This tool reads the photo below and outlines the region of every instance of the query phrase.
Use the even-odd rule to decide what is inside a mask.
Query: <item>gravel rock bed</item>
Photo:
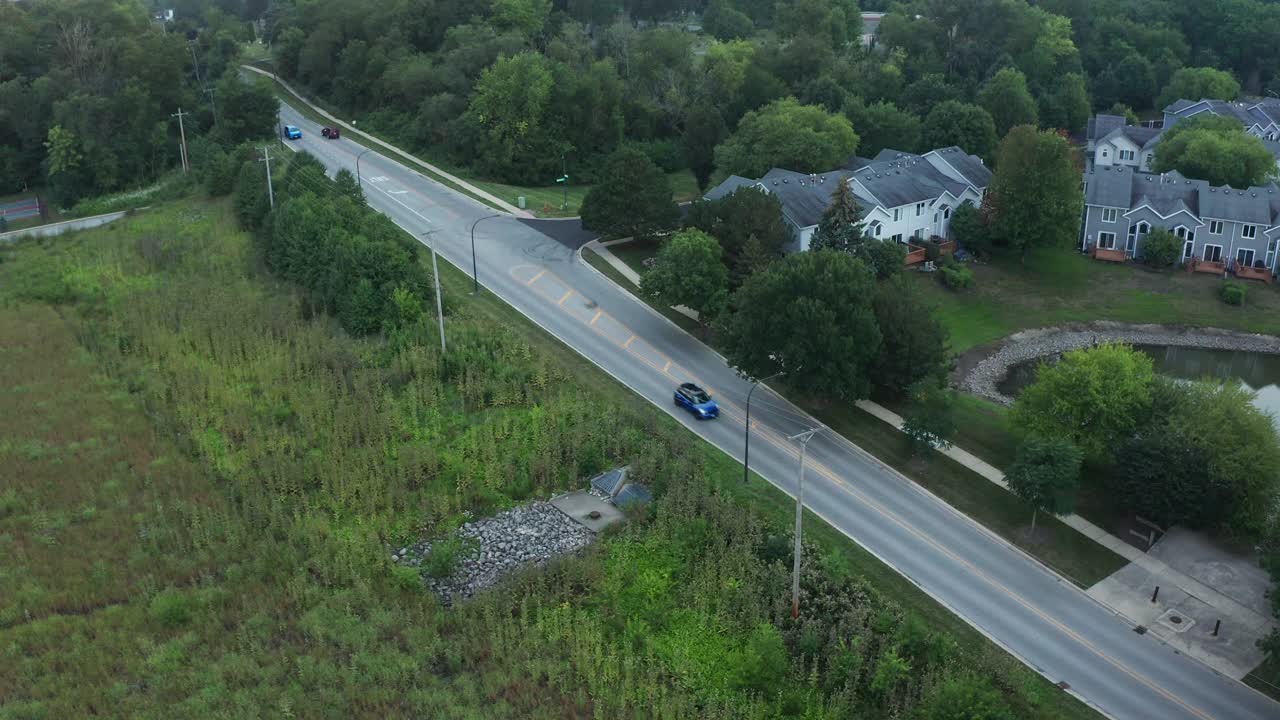
[[[422,581],[448,605],[497,583],[506,575],[526,565],[540,565],[559,555],[576,552],[590,543],[594,534],[547,502],[538,501],[486,518],[464,524],[456,530],[456,535],[474,541],[473,549],[460,558],[451,576],[444,578],[434,578],[423,573]],[[392,551],[392,562],[416,568],[422,566],[431,549],[431,543],[425,541]]]
[[[989,355],[977,363],[958,383],[961,390],[1007,405],[1014,401],[1000,392],[997,386],[1012,366],[1031,360],[1050,357],[1098,343],[1119,342],[1137,345],[1160,345],[1194,347],[1209,349],[1280,354],[1280,337],[1209,328],[1188,328],[1157,325],[1134,325],[1101,321],[1093,323],[1027,330],[1010,335]]]

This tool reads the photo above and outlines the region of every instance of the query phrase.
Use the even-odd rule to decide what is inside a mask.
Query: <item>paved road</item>
[[[1050,680],[1061,683],[1107,716],[1125,719],[1280,719],[1280,705],[1141,634],[1068,582],[840,438],[826,431],[809,443],[805,500],[807,506]],[[504,217],[482,221],[476,234],[480,283],[538,324],[732,457],[742,457],[743,403],[749,386],[714,353],[574,257],[572,228]],[[359,163],[368,202],[416,236],[430,231],[439,252],[453,264],[470,272],[469,224],[492,210],[371,151]],[[787,492],[794,492],[799,448],[784,439],[816,423],[779,397],[761,390],[753,400],[752,468]],[[327,141],[320,137],[318,127],[287,106],[282,106],[282,121],[303,128],[304,138],[289,144],[317,155],[333,173],[340,168],[355,169],[355,157],[363,148],[349,140]],[[718,421],[699,423],[672,407],[672,387],[685,380],[697,381],[718,396],[724,412]],[[540,231],[544,227],[554,235],[569,235],[564,243]]]

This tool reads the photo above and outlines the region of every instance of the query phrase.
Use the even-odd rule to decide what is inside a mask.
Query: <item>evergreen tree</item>
[[[858,245],[865,241],[861,210],[847,182],[842,180],[836,183],[831,202],[813,235],[809,246],[809,250],[830,249],[848,253],[854,253]]]

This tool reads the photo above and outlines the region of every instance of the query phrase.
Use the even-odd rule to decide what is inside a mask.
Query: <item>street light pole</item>
[[[805,461],[808,441],[823,427],[817,427],[790,437],[788,440],[800,439],[801,447],[799,473],[796,497],[796,512],[793,557],[792,611],[793,620],[798,618],[799,612],[800,573],[802,552],[803,485],[805,472]]]
[[[744,462],[743,481],[745,485],[748,481],[749,475],[749,451],[751,431],[751,400],[754,392],[760,384],[767,381],[778,377],[786,371],[780,371],[770,376],[754,381],[747,395],[746,404],[746,426],[744,432]]]
[[[446,353],[446,345],[444,324],[442,306],[442,293],[439,276],[437,257],[434,241],[430,237],[436,230],[431,230],[421,233],[423,237],[428,240],[432,255],[432,261],[437,311],[442,352],[442,355]]]
[[[374,150],[371,148],[367,148],[358,154],[356,158],[357,174],[357,179],[358,187],[362,187],[362,183],[360,169],[360,160],[363,155]]]
[[[473,257],[473,279],[474,285],[473,294],[478,295],[479,291],[477,262],[477,258],[475,244],[475,232],[477,224],[484,220],[502,216],[500,213],[495,213],[480,218],[473,222],[471,229],[471,246]]]

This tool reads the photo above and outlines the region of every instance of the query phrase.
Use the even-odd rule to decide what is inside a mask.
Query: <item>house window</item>
[[[925,207],[925,202],[918,202],[916,205],[916,216],[918,217],[922,215]]]
[[[893,208],[893,221],[896,222],[900,221],[901,217],[901,208]]]
[[[1145,167],[1150,168],[1152,158],[1152,154],[1147,154],[1143,159],[1143,164]]]
[[[926,236],[927,230],[926,228],[918,228],[913,232],[913,237],[917,239],[922,239]]]
[[[1280,243],[1280,240],[1273,239],[1268,242],[1268,245],[1266,259],[1266,263],[1269,268],[1274,267],[1274,264],[1277,247]]]
[[[1203,260],[1210,262],[1221,262],[1222,254],[1222,246],[1218,245],[1205,245],[1203,252]]]
[[[1123,149],[1119,151],[1119,156],[1120,160],[1125,161],[1132,161],[1135,155],[1133,150],[1123,150]]]
[[[933,217],[933,221],[935,224],[939,222],[940,217],[939,213],[935,212]]]
[[[900,232],[892,236],[891,239],[895,242],[899,243],[903,242],[903,236]]]
[[[948,206],[944,208],[943,213],[943,219],[950,219],[952,212],[952,208]]]
[[[1179,238],[1185,239],[1190,241],[1194,241],[1194,231],[1189,229],[1184,226],[1178,226],[1174,231],[1175,236]]]
[[[1257,226],[1255,225],[1242,225],[1241,237],[1247,239],[1252,239],[1256,238]]]
[[[1110,223],[1116,223],[1118,219],[1118,209],[1112,208],[1107,208],[1103,210],[1103,222]]]
[[[1211,234],[1218,235],[1222,234],[1223,228],[1223,222],[1216,220],[1211,220],[1209,226],[1209,233]]]
[[[871,234],[875,237],[879,238],[882,235],[883,225],[878,221],[871,223],[870,228]]]
[[[1184,262],[1192,258],[1194,249],[1194,239],[1189,239],[1184,243],[1184,247],[1182,255],[1182,259]]]
[[[1253,249],[1241,248],[1237,250],[1236,261],[1237,266],[1252,267],[1254,262],[1255,253]]]
[[[1098,247],[1102,249],[1112,250],[1115,249],[1116,241],[1116,234],[1113,232],[1100,232],[1098,238]]]
[[[1103,158],[1107,158],[1109,157],[1109,153],[1108,149],[1104,148],[1103,147],[1101,154]]]

